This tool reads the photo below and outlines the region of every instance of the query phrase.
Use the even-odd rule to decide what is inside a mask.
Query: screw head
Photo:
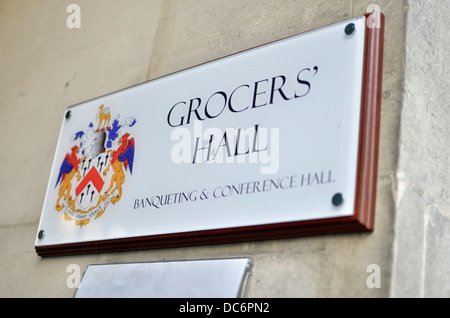
[[[68,119],[71,117],[71,112],[72,111],[68,110],[65,115],[65,118]]]
[[[356,27],[354,23],[351,23],[347,25],[345,29],[345,33],[348,35],[350,35],[355,31]]]
[[[343,202],[343,197],[341,193],[338,193],[334,195],[332,199],[332,204],[337,207],[338,206],[340,206]]]
[[[40,230],[38,234],[38,239],[42,240],[44,238],[45,234],[44,230]]]

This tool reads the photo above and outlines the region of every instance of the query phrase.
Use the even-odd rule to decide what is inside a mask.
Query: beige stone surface
[[[386,27],[384,77],[376,223],[376,228],[373,234],[353,234],[187,248],[50,258],[39,258],[34,251],[34,242],[60,127],[65,109],[71,105],[183,69],[288,36],[366,13],[370,1],[348,0],[327,1],[297,0],[282,1],[166,0],[115,1],[5,0],[0,3],[0,140],[3,145],[15,145],[0,153],[0,195],[1,201],[0,244],[0,266],[5,269],[0,274],[0,297],[73,297],[74,290],[66,287],[67,265],[78,264],[83,271],[88,264],[236,257],[252,257],[254,264],[248,292],[248,297],[384,297],[389,295],[391,272],[394,206],[393,193],[397,156],[399,119],[401,106],[406,7],[406,1],[379,1],[380,7],[386,9]],[[67,29],[66,24],[66,6],[77,2],[81,7],[81,29]],[[371,264],[377,264],[382,268],[381,289],[368,289],[366,267]]]
[[[402,110],[400,154],[398,164],[398,178],[396,196],[397,209],[396,218],[396,231],[393,272],[392,297],[450,297],[449,243],[450,215],[450,144],[449,140],[450,132],[449,93],[450,79],[448,75],[450,71],[448,61],[450,57],[449,45],[450,35],[448,31],[450,3],[448,1],[434,2],[411,0],[408,13],[407,46],[405,61],[405,91]]]
[[[168,0],[164,2],[157,34],[154,45],[155,49],[150,67],[150,78],[157,77],[261,45],[273,41],[350,18],[349,0],[324,1],[303,0],[273,1],[266,0],[256,1],[185,0],[187,1]]]

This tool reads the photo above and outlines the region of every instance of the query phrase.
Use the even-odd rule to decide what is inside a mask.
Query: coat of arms
[[[111,115],[109,110],[102,105],[97,112],[97,129],[91,121],[85,130],[76,132],[70,140],[71,146],[62,163],[57,178],[55,188],[58,188],[58,198],[55,207],[57,211],[63,211],[66,221],[73,221],[81,227],[89,223],[92,218],[96,219],[102,215],[110,204],[115,204],[121,199],[123,186],[127,171],[132,175],[135,146],[134,138],[129,134],[136,121],[132,116],[121,121],[119,115],[114,119],[111,126]]]

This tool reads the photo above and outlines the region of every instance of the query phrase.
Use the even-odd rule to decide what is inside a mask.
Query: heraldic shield
[[[115,204],[120,200],[127,172],[131,175],[133,170],[135,143],[129,132],[136,123],[135,119],[131,117],[120,122],[120,116],[116,117],[110,127],[110,111],[102,105],[99,109],[97,117],[98,125],[96,130],[91,122],[86,130],[76,132],[70,140],[72,147],[65,157],[60,167],[55,187],[58,191],[58,197],[55,208],[58,212],[63,212],[66,221],[74,221],[76,225],[83,226],[88,224],[92,219],[96,219],[102,215],[110,204]]]

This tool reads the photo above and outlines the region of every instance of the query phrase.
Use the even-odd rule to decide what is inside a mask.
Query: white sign
[[[366,16],[282,40],[85,102],[69,108],[64,118],[36,239],[36,250],[90,242],[113,242],[120,239],[163,237],[167,235],[239,228],[353,216],[355,211],[363,81],[366,43]]]

